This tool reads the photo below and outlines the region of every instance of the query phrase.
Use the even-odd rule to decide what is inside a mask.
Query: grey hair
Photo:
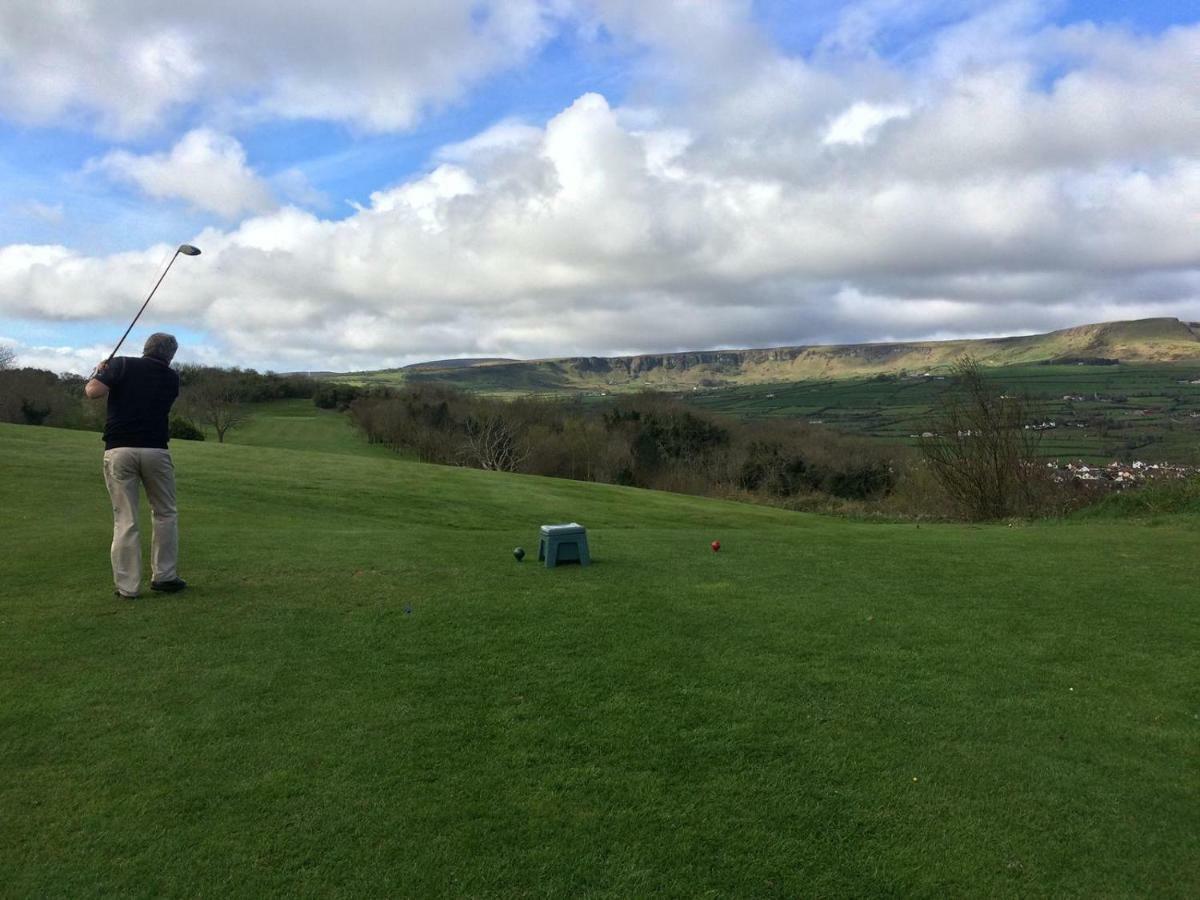
[[[154,333],[147,338],[143,351],[144,356],[154,358],[166,363],[170,364],[178,348],[178,342],[173,335],[165,333]]]

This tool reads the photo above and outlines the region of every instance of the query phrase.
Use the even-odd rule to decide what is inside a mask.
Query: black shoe
[[[138,594],[130,595],[122,593],[119,589],[114,589],[113,595],[124,599],[138,599],[139,595]]]
[[[188,585],[185,580],[178,578],[167,581],[151,581],[151,589],[158,592],[173,593],[181,591]]]

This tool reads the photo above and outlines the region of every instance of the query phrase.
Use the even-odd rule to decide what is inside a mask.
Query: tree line
[[[423,461],[700,494],[741,497],[801,508],[872,510],[891,515],[989,520],[1063,513],[1095,500],[1095,488],[1055,481],[1040,454],[1041,431],[1027,426],[1042,419],[1038,402],[1006,391],[973,359],[965,356],[953,366],[947,385],[927,419],[928,429],[915,450],[847,435],[794,420],[740,420],[704,413],[673,396],[649,393],[613,398],[590,406],[580,397],[568,400],[526,398],[509,401],[466,394],[444,386],[425,384],[390,390],[329,386],[314,396],[318,403],[347,409],[367,438]]]
[[[805,508],[821,508],[820,499],[871,505],[886,513],[986,520],[1060,512],[1092,500],[1078,486],[1054,482],[1039,454],[1040,430],[1024,427],[1040,419],[1037,405],[1024,397],[1010,396],[970,358],[960,359],[932,412],[916,452],[790,420],[737,420],[699,411],[674,396],[646,393],[586,403],[584,398],[499,400],[428,382],[397,388],[366,388],[250,369],[180,365],[181,395],[170,422],[172,438],[203,440],[208,432],[221,441],[249,417],[253,403],[288,398],[312,399],[317,407],[346,411],[367,440],[422,461],[699,494],[734,496]],[[83,377],[12,366],[13,355],[0,346],[0,422],[98,430],[103,427],[104,407],[83,399]]]
[[[246,421],[252,404],[272,400],[294,398],[310,399],[322,385],[305,376],[260,373],[253,369],[225,368],[184,364],[176,366],[181,382],[180,397],[172,411],[170,426],[172,439],[204,440],[207,428],[222,442],[229,431]],[[105,412],[104,404],[85,400],[82,390],[87,378],[70,373],[57,374],[39,369],[14,367],[12,352],[0,347],[0,421],[17,424],[40,425],[88,430],[103,429]]]
[[[867,500],[885,496],[895,485],[898,470],[894,448],[791,421],[746,422],[701,412],[670,396],[648,393],[613,399],[593,406],[579,397],[567,400],[525,398],[505,400],[467,394],[436,384],[419,384],[389,391],[367,391],[348,401],[349,414],[370,442],[383,444],[421,461],[699,494],[751,494],[779,501],[817,492],[844,499]]]

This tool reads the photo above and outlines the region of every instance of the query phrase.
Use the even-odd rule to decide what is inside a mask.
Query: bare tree
[[[498,413],[489,413],[479,417],[469,417],[466,423],[466,443],[464,450],[469,464],[488,470],[512,472],[516,470],[528,455],[528,449],[522,445],[517,429],[505,420],[504,416]]]
[[[15,361],[16,354],[14,349],[8,346],[0,345],[0,370],[5,370],[11,368]]]
[[[1006,394],[985,378],[977,361],[965,356],[954,364],[953,381],[940,397],[929,432],[921,439],[920,449],[933,474],[948,495],[972,519],[994,519],[1035,511],[1043,469],[1038,460],[1041,431],[1033,420],[1031,404],[1027,399]]]
[[[244,402],[244,387],[235,373],[218,370],[194,368],[189,367],[181,373],[186,375],[186,384],[183,392],[182,405],[192,419],[203,425],[212,427],[221,443],[229,431],[245,423],[251,416]]]

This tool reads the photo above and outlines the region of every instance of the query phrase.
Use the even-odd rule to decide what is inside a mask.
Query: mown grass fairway
[[[385,446],[368,444],[354,427],[347,416],[340,412],[315,408],[310,399],[287,399],[246,405],[249,419],[226,434],[226,442],[251,446],[304,450],[395,458],[395,454]],[[215,435],[210,428],[205,439],[215,441]]]
[[[416,465],[385,458],[181,441],[173,447],[180,488],[184,595],[121,602],[110,595],[108,507],[96,434],[1,425],[4,567],[0,595],[0,892],[12,896],[961,896],[1180,896],[1200,895],[1196,828],[1200,797],[1200,702],[1195,651],[1200,642],[1195,517],[1166,517],[1155,525],[1100,521],[1018,527],[870,525],[636,490]],[[533,550],[539,523],[576,519],[589,527],[595,566],[550,571],[511,559],[513,545]]]

